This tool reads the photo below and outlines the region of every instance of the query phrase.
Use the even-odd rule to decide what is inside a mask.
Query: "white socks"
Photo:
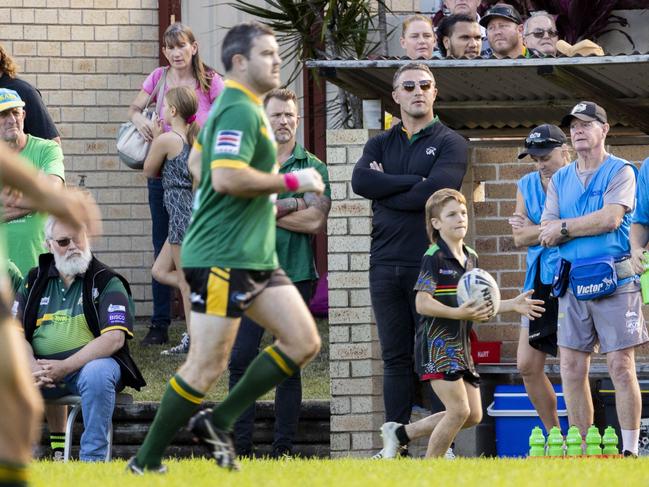
[[[630,430],[621,429],[622,441],[622,451],[626,450],[631,452],[636,455],[638,454],[639,446],[638,447],[639,441],[640,429]]]

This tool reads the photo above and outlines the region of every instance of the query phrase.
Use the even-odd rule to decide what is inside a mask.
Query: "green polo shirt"
[[[38,256],[44,252],[43,244],[44,240],[44,226],[48,214],[37,212],[31,212],[18,219],[2,224],[5,228],[7,243],[8,257],[12,259],[22,274],[26,275],[30,269],[38,264]],[[20,152],[23,161],[37,170],[45,174],[58,176],[64,181],[64,174],[63,153],[61,148],[56,142],[35,137],[27,134],[27,141],[25,146]]]
[[[280,265],[293,282],[317,279],[318,275],[315,268],[312,245],[312,235],[290,231],[277,226],[276,233],[276,249]],[[319,172],[325,184],[324,196],[331,197],[327,167],[314,155],[305,150],[300,144],[296,144],[292,156],[280,166],[280,173],[286,173],[308,168],[314,168]],[[305,193],[286,192],[278,195],[278,199],[289,198],[302,198]]]
[[[35,357],[62,360],[72,355],[95,338],[87,323],[83,311],[83,280],[80,276],[66,289],[63,281],[53,264],[49,271],[49,280],[41,296],[38,309],[36,327],[31,343]],[[128,338],[133,338],[133,328],[134,306],[119,278],[113,277],[106,286],[99,298],[99,319],[101,334],[113,330],[123,330]],[[18,305],[18,316],[21,318],[28,291],[24,280],[20,290],[16,297]]]

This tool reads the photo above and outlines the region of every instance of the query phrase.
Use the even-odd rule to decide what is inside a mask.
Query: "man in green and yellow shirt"
[[[320,195],[310,192],[287,191],[279,194],[276,204],[277,211],[276,248],[280,265],[308,304],[312,296],[318,276],[315,267],[313,251],[313,236],[324,229],[331,202],[327,168],[318,158],[304,149],[296,140],[299,119],[296,93],[286,89],[272,90],[263,101],[278,146],[277,157],[282,174],[309,168],[317,169],[325,184],[324,194]],[[299,371],[277,386],[275,398],[275,429],[271,456],[278,458],[292,455],[293,439],[296,433],[301,402],[301,383]],[[258,352],[264,329],[251,319],[243,316],[229,363],[229,383],[231,390],[237,384]],[[253,452],[252,438],[254,423],[255,409],[253,405],[240,416],[234,427],[236,452],[243,456],[251,456]]]
[[[181,258],[184,273],[191,290],[190,349],[186,361],[170,381],[150,430],[136,456],[129,461],[128,468],[133,473],[142,474],[146,471],[164,471],[161,461],[165,448],[191,417],[189,428],[197,439],[207,446],[219,466],[230,469],[238,468],[233,447],[231,430],[236,418],[260,396],[307,364],[319,352],[320,340],[313,318],[298,292],[279,265],[275,248],[275,194],[286,191],[322,193],[325,187],[316,169],[310,168],[279,175],[273,132],[262,105],[263,95],[280,85],[280,66],[279,47],[271,29],[254,21],[235,25],[226,35],[222,45],[222,59],[226,72],[225,88],[214,105],[189,158],[190,170],[199,183],[191,222],[183,242]],[[196,413],[205,394],[224,371],[241,318],[244,312],[277,337],[275,344],[267,348],[255,359],[242,379],[217,408]]]

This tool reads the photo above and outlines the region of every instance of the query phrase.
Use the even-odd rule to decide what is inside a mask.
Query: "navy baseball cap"
[[[479,22],[481,26],[486,28],[491,20],[497,17],[501,17],[511,21],[518,25],[522,24],[522,19],[519,12],[511,5],[503,3],[497,3],[488,10]]]
[[[528,155],[541,157],[547,155],[556,148],[561,146],[568,141],[564,133],[558,126],[550,124],[544,124],[534,128],[529,134],[525,140],[525,150],[518,155],[518,158],[521,159]]]
[[[584,121],[598,121],[602,123],[607,123],[607,116],[606,112],[602,107],[591,101],[582,101],[573,107],[570,113],[562,118],[561,125],[564,126],[568,126],[573,118],[577,118]]]

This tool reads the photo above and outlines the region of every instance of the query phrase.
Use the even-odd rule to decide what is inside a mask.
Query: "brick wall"
[[[41,92],[62,135],[67,184],[78,184],[80,175],[86,175],[85,183],[100,204],[104,220],[105,236],[94,244],[94,249],[101,259],[118,269],[131,282],[139,316],[150,314],[150,270],[152,256],[150,219],[146,196],[146,179],[139,173],[128,169],[120,163],[115,154],[115,137],[118,126],[127,119],[127,109],[148,73],[158,66],[158,2],[153,0],[4,0],[0,4],[0,42],[21,66],[19,76],[36,86]]]
[[[381,444],[377,431],[383,421],[382,380],[380,349],[369,298],[368,277],[371,213],[369,202],[353,193],[350,186],[351,172],[366,140],[377,132],[367,130],[346,130],[327,132],[327,159],[331,181],[333,202],[328,224],[329,244],[329,270],[331,410],[331,456],[366,456],[377,451]],[[524,281],[525,253],[514,247],[507,218],[514,211],[517,179],[534,169],[534,165],[517,159],[519,148],[494,145],[475,145],[470,150],[470,165],[462,188],[470,207],[470,230],[466,241],[479,252],[481,266],[494,275],[505,299],[518,293]],[[515,362],[519,318],[516,314],[498,315],[496,320],[475,326],[482,341],[502,341],[502,362]],[[619,146],[609,148],[616,155],[638,163],[649,155],[649,146]],[[483,202],[474,202],[474,189],[483,183],[485,197]],[[637,353],[638,361],[649,361],[649,347],[642,347]]]

